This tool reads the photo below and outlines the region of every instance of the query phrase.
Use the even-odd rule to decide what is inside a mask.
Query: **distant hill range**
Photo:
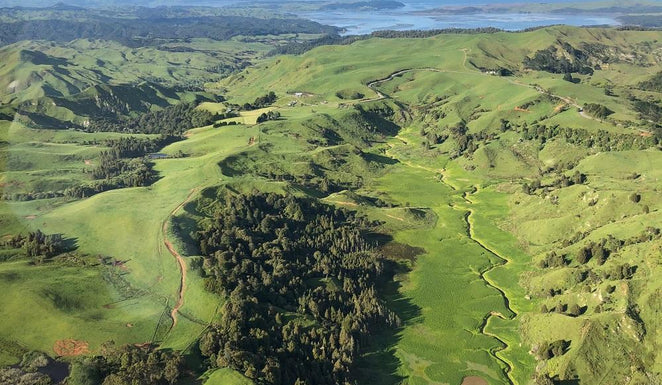
[[[151,45],[156,41],[167,39],[207,38],[217,40],[226,40],[238,35],[275,35],[291,33],[334,34],[338,32],[337,28],[294,17],[274,17],[268,18],[227,14],[222,16],[219,11],[212,8],[196,8],[162,7],[154,8],[132,7],[125,10],[104,12],[96,9],[88,9],[61,3],[45,8],[16,7],[12,8],[0,8],[0,16],[3,21],[0,25],[0,45],[5,45],[25,40],[45,40],[59,42],[65,42],[77,39],[97,39],[112,40],[131,47]]]

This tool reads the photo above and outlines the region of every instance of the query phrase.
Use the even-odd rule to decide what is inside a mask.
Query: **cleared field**
[[[221,129],[205,128],[192,130],[188,140],[174,144],[164,149],[164,153],[184,152],[191,155],[185,158],[158,160],[155,167],[163,177],[152,186],[111,191],[99,194],[84,200],[58,204],[54,207],[42,206],[37,210],[31,210],[35,205],[44,205],[44,201],[26,202],[5,202],[6,211],[18,213],[24,210],[33,214],[29,220],[19,213],[14,227],[23,226],[51,233],[61,233],[76,240],[79,252],[94,255],[110,256],[123,262],[122,276],[126,286],[142,294],[126,299],[116,292],[117,282],[104,282],[94,270],[66,281],[75,269],[39,267],[28,266],[24,263],[3,266],[10,275],[17,274],[34,276],[33,280],[11,281],[17,284],[44,289],[22,290],[21,297],[0,297],[0,307],[11,310],[16,316],[30,310],[20,308],[21,304],[46,302],[43,291],[66,287],[66,291],[55,295],[67,305],[67,301],[78,302],[92,314],[77,311],[68,316],[58,305],[36,306],[29,319],[15,316],[10,319],[30,326],[4,328],[9,334],[2,337],[51,353],[54,341],[67,338],[87,340],[93,352],[103,341],[130,342],[150,341],[156,336],[166,346],[183,349],[191,342],[213,317],[217,305],[211,296],[202,291],[200,279],[188,280],[189,294],[182,311],[197,323],[186,319],[166,335],[162,335],[162,329],[171,323],[168,314],[174,303],[178,292],[179,273],[174,259],[165,248],[161,231],[163,220],[169,220],[169,214],[193,189],[222,183],[222,176],[216,164],[226,156],[247,147],[250,138],[257,129],[235,126]],[[39,338],[42,328],[40,322],[47,322],[49,333],[48,338]],[[19,287],[11,286],[6,289],[12,292]],[[107,309],[100,306],[112,303]]]

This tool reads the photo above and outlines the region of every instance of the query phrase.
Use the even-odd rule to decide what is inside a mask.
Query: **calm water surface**
[[[618,21],[611,17],[603,15],[578,14],[531,14],[519,13],[497,14],[437,15],[419,15],[412,13],[450,5],[470,6],[483,5],[486,1],[467,0],[458,5],[457,0],[452,1],[400,0],[407,6],[393,10],[371,11],[341,10],[318,12],[302,12],[297,15],[325,24],[340,27],[345,29],[344,35],[355,34],[365,34],[380,30],[436,29],[443,28],[469,28],[494,27],[506,30],[519,30],[534,27],[555,24],[563,24],[579,26],[596,25],[619,25]],[[573,0],[553,0],[546,3],[559,3],[568,2]]]

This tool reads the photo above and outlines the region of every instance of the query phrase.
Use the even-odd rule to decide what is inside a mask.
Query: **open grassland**
[[[210,374],[206,380],[204,381],[204,385],[224,385],[228,384],[235,385],[251,385],[252,381],[235,372],[230,369],[225,368],[217,370]]]
[[[321,47],[299,57],[283,57],[232,77],[222,83],[237,102],[249,101],[258,95],[256,90],[273,89],[280,95],[302,92],[310,93],[308,101],[318,106],[293,108],[301,112],[339,103],[361,105],[372,99],[391,99],[403,107],[391,119],[407,128],[385,145],[377,145],[374,151],[398,162],[359,191],[404,206],[400,208],[376,208],[338,194],[327,199],[345,207],[354,207],[384,221],[396,241],[426,249],[402,283],[401,292],[421,313],[409,321],[393,348],[400,362],[397,372],[413,383],[459,382],[464,375],[478,375],[494,384],[506,382],[504,368],[511,366],[508,376],[514,383],[529,383],[536,364],[533,353],[542,342],[567,339],[571,347],[567,355],[539,364],[539,371],[561,379],[576,376],[587,382],[596,367],[586,361],[608,337],[590,332],[599,325],[636,328],[620,315],[586,313],[583,317],[539,313],[540,305],[553,303],[530,291],[532,287],[544,286],[532,275],[556,285],[569,278],[561,273],[533,268],[542,253],[565,248],[560,244],[577,232],[589,231],[585,242],[612,235],[621,239],[638,235],[648,226],[658,227],[659,191],[647,183],[635,188],[631,180],[658,181],[650,165],[660,161],[658,150],[602,153],[584,145],[555,138],[544,143],[520,140],[522,134],[508,131],[480,144],[472,156],[449,159],[455,144],[449,140],[424,150],[422,132],[444,133],[444,128],[465,120],[470,133],[495,132],[502,119],[521,125],[556,125],[589,132],[639,135],[639,116],[623,98],[629,88],[659,70],[659,62],[652,56],[638,58],[633,63],[622,57],[609,69],[599,70],[575,84],[562,80],[561,76],[529,70],[514,78],[487,75],[480,68],[519,67],[524,56],[552,45],[560,33],[571,44],[579,46],[581,41],[635,49],[660,37],[655,33],[617,32],[613,30],[578,30],[556,27],[525,34],[498,34],[488,36],[441,36],[431,39],[371,40],[344,47]],[[522,185],[537,177],[550,184],[555,176],[548,169],[568,167],[587,176],[589,182],[530,195],[521,193]],[[412,229],[405,207],[433,211],[438,220],[423,229]],[[577,112],[583,103],[600,103],[615,112],[609,119],[597,119]],[[599,294],[589,287],[590,296],[568,287],[568,293],[555,302],[595,304],[601,301],[587,300]],[[628,291],[613,302],[644,301],[656,288],[636,284],[637,300]],[[639,249],[629,247],[614,257],[614,263],[639,263],[647,257],[631,258]],[[363,100],[344,100],[337,95],[351,90],[365,95]],[[641,280],[651,279],[655,271],[648,262],[650,271],[641,269]],[[633,346],[641,346],[640,336],[618,341]],[[283,111],[292,98],[283,96],[277,103]],[[642,197],[639,204],[628,200],[634,189]],[[608,366],[624,358],[616,354],[607,356]],[[607,83],[617,91],[608,97],[603,88]],[[652,332],[644,344],[654,345],[656,334]],[[417,56],[402,54],[407,49],[418,52]],[[623,169],[619,178],[610,177],[614,171]],[[632,77],[623,77],[624,71],[632,71]],[[567,250],[574,254],[577,244]],[[647,60],[652,68],[640,64]]]
[[[83,200],[49,206],[44,202],[3,202],[8,217],[16,222],[12,228],[26,227],[52,233],[62,233],[75,240],[80,252],[95,255],[110,256],[122,262],[119,281],[117,276],[105,282],[94,269],[69,281],[66,280],[75,269],[59,267],[35,267],[20,263],[5,265],[7,276],[32,276],[30,280],[20,279],[9,281],[8,293],[19,289],[23,294],[19,297],[11,296],[0,299],[2,308],[15,315],[10,318],[27,326],[4,328],[9,334],[1,337],[50,353],[55,340],[70,338],[88,340],[91,350],[97,349],[100,343],[111,339],[117,342],[145,342],[157,338],[165,345],[182,350],[191,342],[214,316],[217,304],[202,289],[200,280],[193,277],[190,281],[186,304],[181,310],[185,317],[171,333],[165,334],[171,322],[168,311],[174,305],[178,290],[179,275],[174,258],[168,253],[163,244],[162,223],[169,219],[169,214],[192,190],[219,183],[222,176],[216,162],[229,154],[247,146],[250,138],[256,130],[239,126],[222,129],[204,128],[191,131],[189,139],[163,149],[164,153],[184,152],[187,158],[158,160],[155,167],[163,177],[151,186],[111,191]],[[20,317],[21,304],[50,302],[44,290],[60,290],[65,292],[53,294],[55,301],[48,306],[35,306],[30,318]],[[15,285],[19,284],[31,290],[22,290]],[[40,210],[28,211],[38,206]]]
[[[185,349],[217,314],[219,299],[205,291],[189,257],[183,305],[175,328],[168,316],[177,302],[181,277],[176,261],[163,244],[167,237],[184,257],[197,253],[190,234],[198,217],[196,206],[211,198],[204,188],[223,184],[236,191],[290,191],[357,211],[382,224],[380,230],[392,238],[383,249],[409,272],[397,273],[395,287],[385,299],[405,322],[395,335],[380,335],[365,351],[358,368],[360,383],[461,384],[465,377],[478,376],[490,384],[530,384],[535,374],[599,385],[605,372],[643,384],[661,373],[659,319],[660,238],[642,238],[649,227],[662,227],[659,148],[639,149],[639,126],[647,123],[633,110],[625,91],[660,69],[660,62],[648,50],[634,60],[624,53],[660,38],[660,33],[555,27],[520,34],[442,35],[427,39],[371,39],[344,46],[322,46],[303,55],[272,58],[217,84],[231,103],[244,104],[272,90],[280,97],[271,108],[246,112],[231,120],[240,125],[190,130],[186,140],[169,145],[161,152],[185,157],[155,160],[160,179],[151,186],[111,191],[78,201],[2,202],[2,220],[15,231],[24,227],[62,233],[76,241],[80,251],[121,259],[122,286],[101,280],[97,269],[72,277],[72,269],[63,265],[50,270],[19,261],[0,264],[6,292],[24,289],[22,297],[0,297],[0,307],[20,313],[22,303],[43,304],[26,321],[31,326],[0,339],[47,351],[58,338],[86,339],[93,351],[105,340],[140,342],[155,338],[168,348]],[[619,61],[574,84],[559,75],[521,69],[523,57],[554,44],[561,37],[577,47],[583,42],[611,45]],[[20,139],[5,153],[30,164],[2,177],[30,184],[28,169],[47,169],[50,162],[76,178],[84,177],[78,160],[61,156],[70,151],[81,158],[93,157],[99,149],[74,143],[50,144],[55,138]],[[640,239],[614,248],[606,261],[577,262],[579,249],[612,236],[617,240]],[[635,138],[631,149],[606,148],[582,140],[616,133]],[[224,367],[208,375],[205,384],[246,384],[251,380]],[[607,119],[590,118],[576,110],[585,103],[601,103],[615,112]],[[581,130],[581,137],[572,133],[535,137],[526,128],[545,125]],[[562,340],[569,344],[562,353],[545,359],[543,345]],[[53,320],[52,337],[38,340],[33,333],[43,320]],[[280,112],[281,119],[254,125],[258,115],[271,109]],[[552,251],[565,256],[560,266],[542,266]],[[493,76],[485,71],[498,68],[520,70],[515,76]],[[585,177],[577,183],[562,185],[557,180],[578,173]],[[223,103],[204,103],[200,108],[224,113]],[[634,356],[605,350],[605,346],[625,346]],[[570,314],[561,307],[577,305],[582,314]],[[100,288],[88,296],[80,296],[79,288]],[[603,85],[609,82],[617,96],[606,96]],[[27,138],[27,129],[17,128],[16,138]],[[125,299],[127,287],[142,293]],[[56,290],[64,281],[77,284]],[[106,309],[98,304],[120,301]]]
[[[265,52],[270,48],[265,43],[238,43],[234,41],[221,42],[204,39],[194,39],[185,45],[189,52],[181,52],[176,44],[154,47],[129,48],[115,42],[82,39],[64,44],[52,44],[41,42],[21,42],[3,47],[0,51],[0,56],[4,59],[0,69],[0,74],[4,75],[0,84],[4,102],[11,100],[34,100],[44,96],[70,96],[91,91],[100,84],[120,85],[137,84],[150,80],[163,85],[154,92],[162,92],[165,98],[174,96],[167,94],[167,85],[202,84],[209,81],[218,80],[219,73],[234,66],[233,61],[252,60],[261,53]],[[213,74],[216,69],[217,75]]]
[[[86,133],[66,130],[30,129],[17,122],[7,123],[2,129],[7,144],[2,150],[2,158],[3,166],[0,175],[0,182],[3,194],[25,193],[34,192],[62,191],[69,187],[91,180],[90,172],[98,164],[97,159],[100,152],[109,148],[101,144],[104,140],[121,138],[129,135],[117,133]]]

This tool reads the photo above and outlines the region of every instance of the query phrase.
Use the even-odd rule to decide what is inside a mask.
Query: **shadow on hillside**
[[[401,363],[396,354],[396,347],[401,338],[402,331],[405,326],[419,322],[422,310],[409,299],[400,293],[401,283],[395,278],[407,275],[411,269],[411,263],[423,250],[394,242],[389,235],[379,234],[372,234],[368,237],[379,244],[379,248],[384,256],[384,279],[379,283],[378,288],[389,308],[395,312],[401,320],[401,326],[396,329],[383,329],[373,334],[364,346],[362,356],[357,362],[354,372],[359,384],[377,384],[394,385],[401,384],[406,378],[397,373]],[[407,255],[401,255],[400,251],[406,251]],[[398,252],[390,252],[394,250]]]
[[[180,241],[180,251],[184,256],[199,255],[200,251],[198,247],[198,241],[194,239],[192,235],[198,229],[198,225],[195,219],[185,214],[181,214],[176,216],[172,217],[171,221],[172,225],[171,228],[173,233]]]
[[[75,238],[71,237],[67,238],[63,237],[62,240],[62,248],[64,252],[75,251],[78,247],[78,238]]]
[[[65,122],[55,118],[42,114],[33,112],[23,111],[19,111],[17,116],[23,116],[23,123],[30,127],[41,128],[47,127],[53,129],[65,129],[75,125],[69,122]]]
[[[378,163],[385,165],[393,165],[399,163],[397,159],[372,153],[363,153],[363,157],[366,161]]]
[[[578,379],[572,379],[570,380],[553,380],[553,383],[556,385],[580,385],[580,380]]]

